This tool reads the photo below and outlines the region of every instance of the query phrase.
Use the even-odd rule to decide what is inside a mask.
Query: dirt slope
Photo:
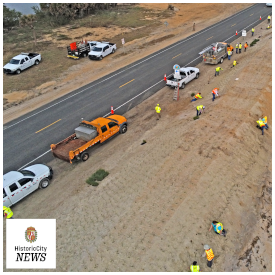
[[[88,162],[70,165],[55,158],[50,164],[55,170],[55,177],[49,188],[37,191],[13,207],[15,218],[57,218],[57,271],[188,271],[190,265],[195,259],[200,264],[202,271],[211,271],[206,265],[206,258],[201,258],[204,243],[210,245],[215,255],[212,271],[272,271],[271,244],[272,235],[271,192],[272,98],[272,72],[271,55],[272,49],[271,30],[259,29],[257,35],[261,36],[260,41],[244,53],[234,56],[239,63],[236,68],[231,68],[232,62],[225,60],[222,66],[223,70],[219,77],[214,77],[215,66],[200,64],[201,77],[187,85],[180,93],[180,99],[177,103],[172,99],[173,90],[166,87],[135,108],[126,113],[129,123],[128,132],[95,149]],[[97,188],[87,185],[84,181],[99,168],[103,168],[111,173]],[[226,239],[208,231],[212,220],[221,221],[228,232]],[[262,114],[267,115],[270,128],[263,137],[255,122]],[[199,104],[206,105],[206,111],[198,120],[194,121],[195,107]],[[201,91],[203,98],[197,104],[191,101],[190,93]],[[155,103],[159,103],[162,109],[162,118],[157,122],[154,111]],[[221,97],[212,102],[211,90],[219,86]],[[142,140],[146,140],[147,144],[140,146]],[[4,237],[4,258],[5,256],[5,235]],[[249,44],[253,38],[248,37]]]
[[[134,40],[125,44],[125,56],[122,48],[118,49],[116,53],[106,58],[99,62],[92,62],[88,59],[82,63],[78,63],[70,68],[60,78],[41,84],[37,87],[31,90],[18,91],[4,94],[4,103],[5,103],[3,115],[4,124],[20,116],[46,104],[80,87],[98,79],[131,63],[180,40],[192,34],[193,23],[196,22],[196,32],[201,30],[231,15],[252,5],[248,3],[241,3],[228,6],[227,4],[215,4],[214,8],[212,4],[192,4],[174,4],[178,10],[174,12],[171,11],[171,18],[159,20],[163,22],[167,21],[169,25],[166,29],[164,24],[160,27],[155,29],[149,36]],[[88,37],[88,39],[102,41],[106,35],[106,30],[105,28],[93,28],[91,29],[84,28],[76,30],[79,35],[83,35],[89,31],[96,33],[96,37]],[[155,10],[157,15],[158,10],[163,10],[167,9],[168,4],[161,3],[159,4],[146,4],[144,3],[139,6],[149,9]],[[120,33],[131,32],[135,31],[131,28],[128,29],[116,27],[113,31],[114,36]],[[61,34],[68,35],[74,35],[65,28],[60,28]],[[67,45],[68,41],[55,41],[59,47],[61,45]],[[156,20],[156,18],[147,17],[147,20]],[[196,8],[196,15],[192,14]],[[77,61],[72,60],[72,63],[76,64]],[[11,105],[15,106],[7,108]],[[107,29],[109,33],[110,29]]]

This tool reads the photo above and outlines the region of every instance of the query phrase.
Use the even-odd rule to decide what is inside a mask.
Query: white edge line
[[[114,110],[114,111],[117,110],[134,99],[141,95],[150,89],[158,84],[164,80],[161,80],[145,90],[131,99],[121,105],[115,109]],[[23,168],[34,161],[51,151],[52,150],[49,150],[47,151],[41,155],[25,165],[18,169],[19,170]],[[184,67],[188,65],[197,59],[201,57],[202,56],[200,56],[196,58],[190,62],[185,65]],[[257,20],[255,21],[249,25],[244,28],[246,28],[250,26],[256,22],[259,20]],[[225,40],[226,41],[234,36],[236,35],[234,35],[230,37]],[[102,117],[105,117],[109,115],[110,113],[107,114]],[[169,77],[171,74],[168,76]],[[49,106],[48,108],[50,108]]]
[[[96,84],[90,86],[70,96],[46,108],[15,123],[9,126],[6,126],[6,127],[3,131],[18,124],[23,121],[28,119],[54,106],[59,104],[64,101],[81,93],[88,89],[89,89],[116,76],[117,75],[122,73],[146,61],[154,57],[183,43],[217,26],[239,15],[244,12],[245,12],[254,7],[256,6],[254,5],[249,8],[234,15],[224,21],[217,24],[216,25],[209,28],[182,41],[177,43],[170,47],[136,64],[132,66],[127,69],[123,70],[120,72],[99,82]]]

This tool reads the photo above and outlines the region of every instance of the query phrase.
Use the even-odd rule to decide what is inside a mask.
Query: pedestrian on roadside
[[[230,49],[228,51],[228,60],[230,60],[232,53]]]
[[[9,207],[3,206],[3,213],[7,220],[8,219],[13,219],[13,213]]]
[[[271,17],[269,14],[267,18],[268,23],[270,23]]]
[[[259,127],[262,131],[262,135],[264,135],[264,129],[268,130],[266,129],[268,129],[267,123],[266,125],[262,120],[263,119],[259,119],[257,122],[258,125],[256,126]]]
[[[197,266],[197,262],[195,260],[192,265],[190,267],[191,272],[200,272],[200,268],[198,264]]]
[[[245,50],[244,49],[245,53],[248,46],[247,41],[244,46]]]
[[[161,113],[160,115],[161,109],[159,106],[159,104],[157,104],[157,106],[155,108],[158,118],[157,119],[158,121],[161,117]]]
[[[255,28],[252,28],[251,32],[252,30],[252,36],[254,36]]]
[[[193,25],[193,31],[195,31],[195,22]]]
[[[238,54],[239,44],[237,42],[236,47],[236,54]]]
[[[204,249],[205,251],[202,256],[203,257],[205,257],[206,255],[207,259],[207,266],[211,268],[212,264],[213,264],[213,260],[214,256],[213,251],[209,246],[210,245],[205,244],[207,245],[204,245]]]
[[[239,53],[241,53],[242,45],[243,44],[239,43]]]
[[[237,62],[235,59],[233,62],[233,66],[231,68],[235,67],[238,63]]]
[[[226,237],[226,232],[223,228],[223,224],[219,222],[215,221],[212,221],[211,226],[209,230],[209,231],[213,230],[211,229],[214,228],[214,231],[215,233],[220,235]]]
[[[224,69],[220,68],[222,67],[217,67],[215,72],[215,76],[218,75],[219,77],[219,72]]]
[[[200,98],[202,98],[201,95],[201,93],[197,93],[191,101],[191,102],[195,101]]]
[[[206,106],[200,105],[196,107],[197,115],[198,116],[200,116],[203,111],[204,113],[205,107]]]
[[[213,96],[212,101],[216,100],[215,99],[215,96],[220,96],[218,94],[219,88],[215,88],[212,90],[212,94]]]

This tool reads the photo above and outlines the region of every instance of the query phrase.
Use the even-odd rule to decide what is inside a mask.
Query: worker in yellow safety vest
[[[161,109],[159,106],[159,104],[157,104],[157,106],[155,108],[156,112],[158,116],[157,120],[159,120],[161,117],[161,113],[160,115]]]
[[[8,219],[13,219],[13,213],[9,207],[3,206],[3,213],[7,220]]]
[[[267,27],[267,29],[270,29],[272,27],[270,23]]]
[[[212,249],[208,246],[210,245],[204,245],[204,249],[205,251],[202,256],[203,257],[205,257],[206,255],[207,259],[207,266],[210,267],[212,266],[213,262],[214,255]]]
[[[190,266],[191,273],[192,272],[200,272],[200,268],[198,264],[197,266],[197,262],[195,261],[194,260],[193,265]]]
[[[262,131],[262,135],[264,135],[264,129],[268,130],[267,129],[269,128],[267,124],[267,117],[266,115],[263,119],[259,119],[257,122],[257,123],[259,127]]]
[[[217,221],[212,221],[211,226],[209,230],[210,231],[211,231],[213,227],[215,233],[220,235],[226,237],[226,232],[223,228],[223,224]]]
[[[252,30],[252,37],[254,35],[255,29],[256,28],[252,28],[251,32]]]
[[[239,44],[237,42],[236,47],[236,54],[238,54]]]
[[[237,63],[237,61],[235,59],[233,62],[233,67],[235,67]]]
[[[205,106],[201,105],[200,105],[196,107],[197,112],[197,116],[201,115],[201,113],[205,110]]]
[[[239,43],[239,53],[241,53],[242,45],[243,44]]]
[[[269,14],[267,18],[268,22],[269,23],[270,23],[271,17]]]
[[[213,96],[212,101],[216,100],[215,99],[215,96],[220,96],[218,94],[219,88],[215,88],[212,90],[212,94]]]
[[[191,101],[191,102],[195,101],[200,98],[201,100],[202,96],[201,98],[201,93],[197,93]]]
[[[219,77],[219,72],[224,69],[220,68],[222,67],[217,67],[216,69],[215,76],[218,75]]]
[[[229,61],[233,52],[230,50],[228,50],[227,54],[228,52],[228,59]]]

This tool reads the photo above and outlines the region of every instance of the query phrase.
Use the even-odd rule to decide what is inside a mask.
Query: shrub
[[[109,172],[108,172],[103,169],[100,169],[98,170],[90,177],[86,180],[86,184],[87,183],[93,186],[97,186],[100,184],[96,181],[102,181],[105,177],[109,175]]]
[[[196,116],[192,118],[195,120],[200,118],[198,117],[200,116]]]
[[[191,97],[193,97],[195,94],[196,93],[191,93]]]

